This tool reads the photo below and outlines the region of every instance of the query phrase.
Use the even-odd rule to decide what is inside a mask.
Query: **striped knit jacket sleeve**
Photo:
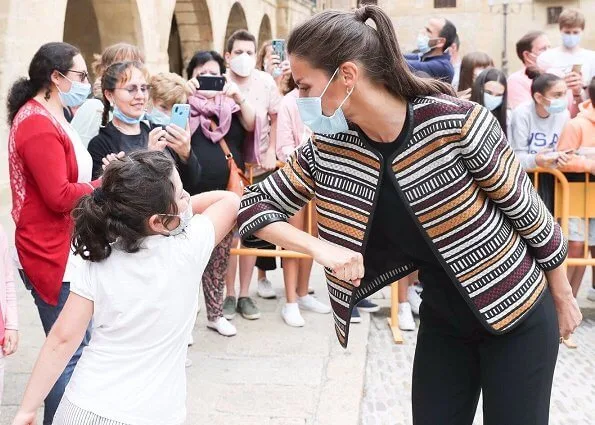
[[[313,166],[313,144],[309,140],[292,154],[283,168],[258,185],[249,186],[245,190],[238,218],[243,244],[247,247],[260,247],[268,244],[254,236],[254,232],[269,224],[279,221],[286,221],[308,203],[314,196],[314,182],[312,174]]]
[[[561,231],[534,188],[508,143],[495,117],[485,108],[477,106],[469,111],[461,131],[461,141],[462,156],[475,181],[487,195],[509,219],[512,225],[525,241],[533,257],[543,270],[550,270],[559,266],[566,259],[567,243]]]

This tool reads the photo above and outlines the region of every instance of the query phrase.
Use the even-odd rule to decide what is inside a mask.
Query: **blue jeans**
[[[56,411],[75,367],[82,353],[84,347],[88,345],[90,338],[91,322],[80,345],[62,373],[45,399],[44,414],[43,425],[51,425]],[[42,300],[29,281],[23,270],[18,271],[26,287],[31,293],[34,299],[46,336],[48,335],[53,325],[56,321],[65,304],[70,292],[70,282],[63,282],[60,292],[57,306],[51,305]]]

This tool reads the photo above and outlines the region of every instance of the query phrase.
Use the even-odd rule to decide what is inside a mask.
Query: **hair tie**
[[[93,190],[92,195],[93,199],[96,204],[100,205],[106,202],[106,198],[105,193],[101,188],[97,188]]]
[[[359,8],[355,10],[355,15],[356,19],[362,23],[366,24],[367,20],[370,19],[370,15],[368,7],[364,5]]]

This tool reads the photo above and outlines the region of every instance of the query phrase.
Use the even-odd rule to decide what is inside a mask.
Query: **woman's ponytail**
[[[396,96],[407,98],[426,95],[434,95],[442,93],[454,95],[451,85],[435,80],[418,78],[412,73],[401,52],[391,20],[380,7],[373,5],[366,5],[352,12],[346,12],[330,10],[321,12],[298,26],[291,32],[287,44],[287,51],[291,54],[305,59],[315,68],[324,70],[329,76],[342,64],[348,61],[357,61],[365,70],[368,77],[374,82],[383,85]],[[376,29],[366,24],[367,20],[373,20]]]
[[[24,77],[19,79],[13,84],[9,90],[7,101],[8,121],[9,125],[11,125],[16,115],[20,108],[37,94],[37,90],[32,82],[29,78]]]
[[[73,240],[74,252],[86,260],[95,262],[102,261],[110,255],[111,251],[110,240],[108,236],[107,221],[108,216],[107,211],[108,207],[103,197],[102,189],[98,188],[92,194],[83,196],[79,201],[72,213],[73,218],[75,223]]]

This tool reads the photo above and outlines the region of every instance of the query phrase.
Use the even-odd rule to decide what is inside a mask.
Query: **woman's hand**
[[[466,100],[470,100],[471,96],[472,89],[470,88],[459,92],[457,92],[457,96],[459,99]]]
[[[544,168],[553,168],[562,167],[566,165],[574,154],[574,150],[559,151],[555,152],[550,149],[544,151],[537,154],[535,158],[535,161],[538,166]]]
[[[7,329],[5,332],[5,336],[3,348],[3,352],[6,357],[13,354],[17,351],[18,347],[19,337],[17,330],[13,330]]]
[[[275,54],[272,54],[269,60],[265,63],[264,67],[266,72],[272,75],[273,75],[274,70],[280,66],[281,62],[279,55]]]
[[[24,412],[19,410],[12,423],[12,425],[35,425],[37,424],[36,417],[36,413],[34,412]]]
[[[188,122],[185,129],[183,129],[174,124],[169,124],[166,128],[165,140],[167,141],[167,145],[178,155],[183,162],[187,162],[191,152],[191,136]]]
[[[105,170],[105,169],[110,162],[124,158],[125,154],[123,151],[122,151],[117,154],[112,153],[107,155],[107,156],[102,159],[102,169]]]
[[[195,78],[197,77],[189,79],[186,83],[186,87],[189,92],[193,94],[200,89],[200,84],[197,78]]]
[[[578,326],[582,320],[582,315],[579,308],[563,266],[560,266],[555,269],[546,272],[548,283],[554,302],[557,313],[560,336],[565,339],[568,339]]]
[[[312,255],[315,261],[327,268],[331,270],[333,275],[342,280],[351,282],[355,286],[359,286],[363,277],[365,272],[362,254],[349,250],[349,249],[318,240],[312,251]]]
[[[162,127],[157,127],[150,131],[149,135],[148,146],[148,150],[153,151],[162,151],[167,145],[167,141],[165,137],[167,133]]]

